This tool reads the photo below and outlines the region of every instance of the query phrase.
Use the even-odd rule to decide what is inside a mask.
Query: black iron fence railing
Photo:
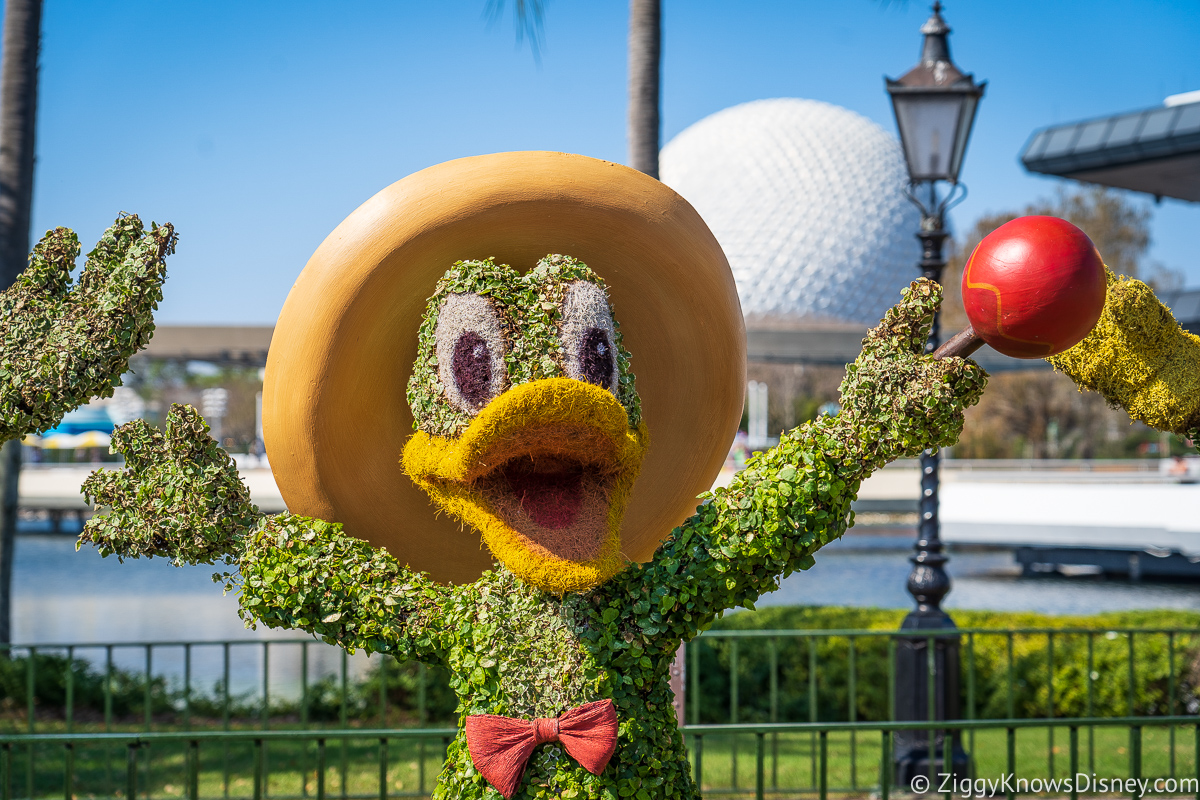
[[[220,727],[410,727],[453,722],[456,702],[443,671],[382,656],[353,656],[312,639],[0,646],[0,732],[165,731]],[[1043,628],[959,628],[961,707],[964,719],[1148,716],[1170,716],[1200,711],[1200,631],[1186,628]],[[872,630],[723,630],[707,632],[687,646],[686,719],[688,724],[889,721],[895,708],[897,643],[914,637],[905,631]]]
[[[829,794],[871,796],[887,800],[891,794],[973,797],[1014,797],[1019,794],[1046,794],[1072,797],[1105,793],[1124,794],[1137,798],[1150,794],[1188,795],[1200,798],[1200,749],[1199,720],[1193,716],[1155,717],[1026,719],[925,722],[792,723],[748,725],[693,725],[683,728],[690,745],[694,778],[705,796],[749,796],[813,794],[824,800]],[[930,774],[917,776],[906,786],[895,785],[892,746],[894,733],[915,730],[937,733],[977,734],[978,750],[971,752],[969,773],[957,775],[937,771],[937,763],[950,763],[950,752],[931,762]],[[1039,753],[1041,741],[1052,740],[1055,729],[1066,734],[1061,758],[1057,762]],[[753,773],[738,776],[737,742],[751,745]],[[1092,733],[1107,748],[1099,759],[1085,753],[1080,731]],[[948,748],[953,737],[945,736],[941,738]],[[712,743],[723,741],[718,751]]]
[[[897,644],[913,635],[892,630],[725,630],[708,632],[687,646],[685,729],[696,778],[706,795],[881,794],[913,788],[891,786],[894,731],[936,731],[933,742],[962,741],[974,780],[1008,781],[984,785],[984,794],[1097,794],[1096,780],[1175,781],[1143,792],[1197,796],[1200,631],[1184,628],[968,628],[958,630],[962,719],[895,721]],[[455,701],[442,671],[388,658],[355,656],[312,640],[11,645],[0,662],[0,800],[17,797],[131,797],[131,780],[141,797],[399,797],[428,795],[453,732]],[[930,792],[945,794],[942,780],[933,775]],[[936,664],[928,664],[928,681],[936,679]],[[1080,787],[1079,774],[1094,782]]]
[[[1200,722],[1193,716],[911,722],[800,723],[685,726],[695,780],[705,796],[754,797],[812,795],[824,800],[829,794],[888,797],[896,793],[970,797],[1042,794],[1072,797],[1098,794],[1200,796]],[[434,775],[456,730],[440,729],[351,729],[19,734],[0,736],[0,797],[229,798],[395,798],[428,796]],[[974,732],[986,747],[973,754],[970,774],[917,776],[909,786],[894,786],[891,747],[893,733],[907,730]],[[1028,750],[1023,738],[1042,738],[1054,728],[1065,733],[1063,757],[1055,767]],[[1101,742],[1125,742],[1089,768],[1080,733],[1099,730]],[[739,775],[733,742],[744,743],[746,774]],[[856,736],[861,743],[855,759],[853,744]]]
[[[1200,711],[1200,630],[1180,628],[1060,628],[1032,627],[1006,629],[958,628],[963,717],[968,720],[1066,717],[1167,716]],[[890,720],[895,706],[897,642],[924,638],[929,655],[944,630],[926,634],[888,630],[711,630],[687,645],[687,723],[709,723]],[[927,677],[932,685],[936,674],[932,662]]]

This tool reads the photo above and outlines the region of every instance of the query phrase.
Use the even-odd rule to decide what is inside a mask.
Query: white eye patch
[[[560,340],[564,356],[564,367],[568,377],[597,385],[615,394],[618,383],[618,362],[615,344],[615,326],[606,294],[600,286],[584,281],[575,281],[568,286],[563,302]]]
[[[500,317],[491,301],[477,294],[455,294],[447,297],[440,310],[435,334],[439,376],[449,400],[460,410],[473,415],[504,390],[508,384],[504,363],[505,345]]]

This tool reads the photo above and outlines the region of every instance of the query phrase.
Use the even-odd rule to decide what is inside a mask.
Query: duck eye
[[[568,377],[590,383],[615,393],[618,382],[618,364],[615,351],[615,327],[606,294],[601,287],[591,283],[581,281],[570,284],[563,300],[563,317],[560,333],[564,356],[564,367]]]
[[[461,410],[472,415],[503,391],[505,381],[504,356],[504,342],[500,317],[490,300],[476,294],[458,294],[448,296],[439,313],[435,337],[439,374],[448,399]]]
[[[483,407],[489,398],[492,379],[491,360],[488,346],[479,334],[473,331],[468,331],[459,337],[454,349],[452,364],[453,375],[459,391],[465,400],[475,408]]]
[[[614,360],[607,332],[598,327],[592,327],[585,334],[580,345],[579,362],[583,379],[602,388],[609,389],[614,369]]]

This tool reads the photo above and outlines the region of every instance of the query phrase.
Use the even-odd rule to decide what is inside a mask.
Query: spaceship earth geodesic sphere
[[[898,141],[874,122],[845,108],[813,100],[786,98],[754,101],[724,109],[688,127],[667,144],[660,155],[660,179],[694,205],[724,249],[736,280],[742,309],[749,325],[786,321],[813,322],[834,321],[873,324],[900,298],[900,290],[917,277],[919,213],[903,194],[908,175]]]

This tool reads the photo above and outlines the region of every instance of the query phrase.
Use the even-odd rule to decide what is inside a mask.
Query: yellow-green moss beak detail
[[[524,582],[557,594],[584,591],[613,577],[625,564],[620,545],[620,529],[628,497],[649,443],[645,424],[630,430],[627,412],[610,392],[582,381],[556,377],[515,386],[484,406],[456,440],[417,432],[407,441],[402,460],[403,469],[441,509],[477,529],[494,556]]]

